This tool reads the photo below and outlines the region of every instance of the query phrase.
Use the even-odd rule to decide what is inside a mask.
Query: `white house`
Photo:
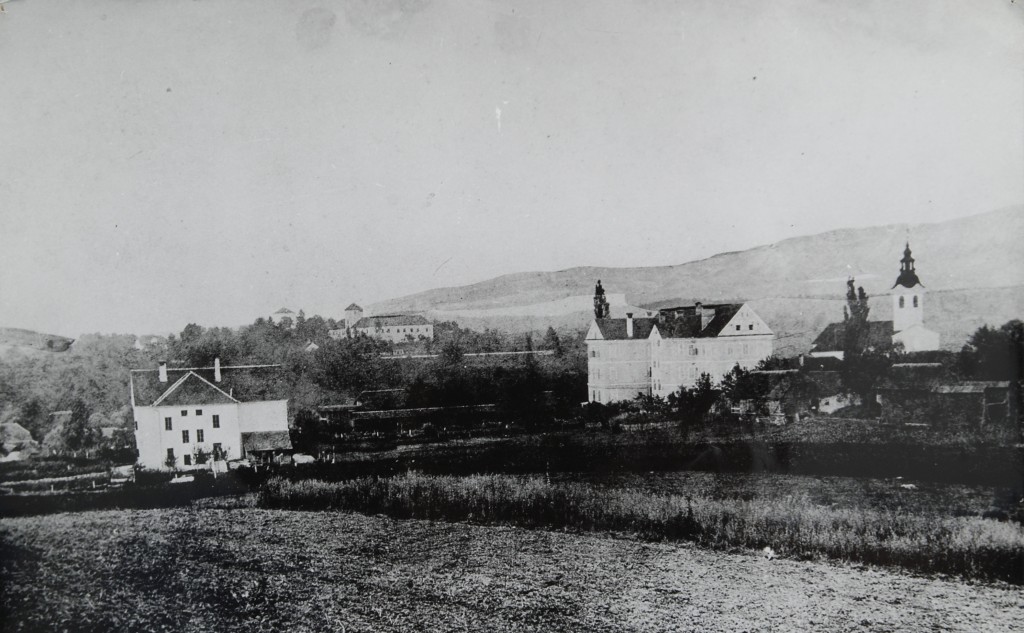
[[[772,355],[774,333],[748,304],[724,304],[706,305],[698,304],[662,309],[654,318],[635,318],[629,313],[625,319],[598,318],[593,321],[586,337],[588,353],[588,393],[590,401],[603,403],[633,399],[639,394],[665,397],[683,387],[692,387],[704,372],[717,382],[736,366],[751,369],[761,360]]]
[[[268,453],[291,450],[288,432],[287,400],[267,400],[245,397],[246,393],[260,391],[254,387],[262,377],[252,375],[267,368],[243,368],[221,367],[218,358],[212,368],[169,368],[162,362],[158,369],[139,369],[131,371],[130,388],[140,466],[151,469],[177,469],[201,466],[204,458],[233,459],[255,457],[254,453]]]

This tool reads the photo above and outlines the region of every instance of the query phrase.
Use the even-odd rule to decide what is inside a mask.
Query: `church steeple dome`
[[[922,285],[916,273],[914,263],[915,261],[912,255],[909,245],[907,241],[901,262],[901,267],[899,275],[893,287],[900,286],[907,288],[914,288],[915,286]]]

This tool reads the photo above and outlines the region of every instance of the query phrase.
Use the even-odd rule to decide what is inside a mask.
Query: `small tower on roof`
[[[345,310],[345,324],[346,328],[351,329],[363,316],[363,309],[355,303],[351,303]]]
[[[925,290],[916,273],[914,260],[908,241],[901,260],[901,266],[899,274],[892,288],[893,292],[893,328],[895,332],[901,332],[915,325],[923,325],[923,307]]]
[[[610,307],[605,295],[605,291],[599,279],[595,287],[595,292],[593,301],[595,318],[605,318],[609,316],[610,312]]]

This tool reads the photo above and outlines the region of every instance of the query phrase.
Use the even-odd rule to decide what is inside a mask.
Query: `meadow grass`
[[[387,478],[360,478],[339,482],[273,478],[260,490],[259,503],[262,507],[310,510],[346,510],[404,518],[516,525],[525,527],[597,532],[626,532],[650,539],[683,540],[718,549],[771,547],[777,555],[806,559],[827,558],[900,567],[923,572],[952,574],[974,579],[999,580],[1024,585],[1024,530],[1019,524],[975,517],[957,517],[931,513],[909,513],[896,510],[828,507],[816,504],[806,495],[796,494],[780,498],[722,499],[700,494],[689,496],[600,487],[583,483],[551,482],[542,477],[502,475],[438,476],[411,473]]]

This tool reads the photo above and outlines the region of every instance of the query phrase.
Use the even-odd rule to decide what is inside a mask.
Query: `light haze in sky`
[[[188,323],[238,326],[282,307],[341,318],[344,307],[515,272],[586,266],[640,266],[673,264],[839,227],[944,220],[1024,203],[1024,3],[1004,1],[895,0],[852,2],[550,0],[514,2],[415,0],[329,2],[245,1],[13,0],[0,17],[0,325],[75,336],[84,332],[171,332]]]

